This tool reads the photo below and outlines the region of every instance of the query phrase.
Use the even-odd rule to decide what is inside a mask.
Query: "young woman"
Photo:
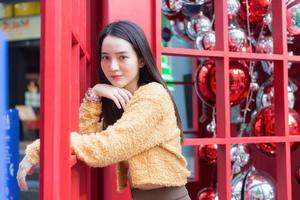
[[[180,119],[175,104],[158,71],[148,43],[142,29],[132,22],[126,21],[119,21],[107,25],[100,34],[98,43],[100,55],[100,83],[87,91],[80,108],[80,132],[71,132],[71,145],[74,153],[77,157],[88,165],[94,167],[102,167],[117,163],[117,175],[118,191],[124,190],[128,178],[134,200],[158,199],[163,200],[190,200],[189,196],[185,186],[189,172],[186,167],[187,163],[181,152],[182,130]],[[27,190],[25,178],[31,168],[39,162],[39,139],[26,148],[26,155],[20,164],[17,178],[21,190]]]

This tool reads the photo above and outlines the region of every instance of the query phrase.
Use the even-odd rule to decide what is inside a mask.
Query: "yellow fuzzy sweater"
[[[117,163],[117,174],[118,192],[126,187],[128,177],[132,188],[149,189],[159,186],[180,186],[185,185],[190,172],[186,168],[187,163],[181,152],[180,135],[180,131],[177,125],[174,108],[170,97],[165,88],[160,84],[153,82],[140,87],[135,92],[127,107],[126,107],[122,116],[117,122],[103,131],[99,125],[99,117],[101,113],[101,104],[88,102],[84,100],[81,104],[80,109],[80,133],[74,132],[71,133],[71,145],[77,157],[91,167],[102,167]],[[39,163],[39,139],[27,147],[26,152],[31,162],[35,164]]]

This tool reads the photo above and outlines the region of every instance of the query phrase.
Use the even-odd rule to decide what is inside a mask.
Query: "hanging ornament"
[[[231,146],[231,151],[230,151],[232,166],[232,175],[240,173],[242,168],[249,163],[250,157],[250,152],[248,146],[244,144],[235,144]]]
[[[198,34],[200,35],[196,37],[195,44],[195,48],[199,50],[214,50],[215,48],[216,40],[215,36],[215,32],[211,30],[212,31],[208,31]]]
[[[251,0],[250,6],[252,4],[256,4],[256,6],[267,7],[269,6],[272,0]]]
[[[199,156],[201,159],[206,161],[210,164],[212,164],[216,163],[217,159],[217,148],[218,148],[217,144],[209,144],[205,145],[200,145],[198,149],[198,152]]]
[[[172,33],[172,35],[176,36],[177,39],[183,40],[189,42],[191,41],[189,37],[187,36],[185,26],[186,28],[186,23],[185,19],[181,18],[175,20],[171,20],[170,22],[170,25]]]
[[[259,88],[259,86],[257,82],[258,73],[257,72],[253,72],[251,75],[251,79],[250,88],[252,91],[257,91]]]
[[[265,172],[260,170],[257,170],[253,167],[245,177],[243,190],[244,192],[243,196],[245,200],[276,200],[275,182],[272,177]]]
[[[255,24],[257,25],[261,23],[267,11],[269,4],[270,6],[270,1],[268,0],[249,0],[249,15],[250,13],[249,19],[250,23]]]
[[[196,72],[195,81],[195,86],[196,92],[200,99],[204,101],[207,105],[214,106],[216,100],[215,95],[216,97],[216,74],[214,61],[210,60],[206,60],[203,64],[199,66]],[[242,102],[246,98],[249,91],[250,83],[250,77],[248,68],[246,64],[238,61],[230,61],[229,65],[230,95],[230,102],[231,106],[237,105],[237,104]]]
[[[261,86],[258,90],[256,97],[256,106],[258,110],[261,110],[262,108],[274,105],[274,94],[273,77],[270,77],[266,82],[261,85]],[[295,103],[295,97],[294,92],[297,90],[297,86],[293,83],[290,81],[289,80],[288,89],[288,106],[289,108],[293,108]]]
[[[193,40],[195,40],[197,36],[206,31],[208,31],[212,30],[212,27],[211,20],[207,17],[201,12],[199,14],[194,16],[187,21],[187,25],[186,30],[187,35]]]
[[[211,133],[215,133],[216,131],[216,125],[215,121],[213,121],[206,126],[206,130]]]
[[[275,134],[274,127],[275,117],[274,110],[274,106],[270,106],[268,107],[262,108],[256,116],[254,123],[253,122],[252,132],[254,136],[274,136]],[[300,135],[300,118],[298,113],[292,109],[289,109],[288,120],[289,131],[289,135]],[[274,143],[259,143],[261,144],[257,144],[257,146],[262,152],[267,154],[270,155],[275,155],[276,151],[276,146],[278,146]],[[296,148],[297,147],[297,143],[291,143],[291,148],[292,150]]]
[[[297,4],[287,9],[287,29],[290,35],[296,35],[300,34],[300,3]]]
[[[183,0],[183,6],[182,11],[183,15],[185,15],[187,17],[193,17],[195,15],[199,14],[199,13],[201,10],[203,4],[206,3],[210,2],[212,0]]]
[[[178,17],[178,15],[182,9],[183,4],[183,0],[161,0],[161,8],[162,14],[164,14],[167,19],[172,20]]]
[[[232,179],[231,186],[232,200],[243,200],[242,197],[242,193],[244,185],[244,180],[248,172],[247,171],[243,171],[245,172],[242,172],[238,174]]]
[[[236,16],[241,6],[240,2],[238,1],[240,0],[227,0],[227,11],[229,19],[231,19],[235,16]]]
[[[295,177],[298,183],[300,184],[300,168],[299,166],[296,170]]]
[[[208,31],[204,33],[202,42],[204,50],[214,50],[215,48],[216,41],[215,32],[213,31]]]
[[[211,187],[207,187],[209,188],[204,188],[198,192],[197,196],[197,200],[215,200],[215,196],[217,196],[216,193],[215,189]]]
[[[242,49],[246,47],[247,43],[247,38],[246,33],[242,29],[235,26],[236,25],[231,24],[228,31],[228,35],[229,49],[231,51],[239,52],[243,50]]]
[[[214,106],[215,102],[215,95],[212,91],[210,84],[211,81],[209,80],[213,78],[211,75],[211,69],[215,67],[214,61],[209,59],[206,59],[203,64],[199,65],[199,66],[196,72],[195,81],[195,89],[198,96],[203,102],[210,106]]]
[[[257,53],[261,53],[272,54],[273,52],[273,40],[272,36],[265,36],[260,38],[259,37],[258,43],[256,45],[256,51]]]
[[[250,81],[250,77],[248,67],[245,62],[234,61],[230,61],[229,63],[229,67],[230,95],[230,102],[231,106],[236,105],[242,101],[246,98],[249,91]],[[212,81],[210,82],[213,93],[216,95],[216,82],[215,78],[210,80]],[[212,76],[215,77],[215,68],[212,68],[211,73]]]

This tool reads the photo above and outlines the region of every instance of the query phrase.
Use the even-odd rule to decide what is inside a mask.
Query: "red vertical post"
[[[273,31],[274,51],[275,54],[283,54],[283,61],[274,61],[274,77],[275,99],[275,135],[280,136],[284,136],[285,140],[277,145],[276,156],[276,179],[277,199],[283,199],[290,200],[292,199],[291,184],[291,178],[290,145],[288,138],[289,138],[288,113],[289,113],[288,106],[288,67],[287,58],[288,54],[287,49],[287,41],[286,30],[287,26],[286,19],[286,1],[284,0],[279,1],[272,1],[272,10],[274,17],[276,12],[276,20],[277,21],[273,20],[272,27]]]
[[[218,145],[218,158],[217,162],[218,170],[217,168],[218,176],[218,185],[217,185],[219,200],[231,200],[231,171],[230,148],[230,110],[229,87],[229,68],[228,45],[228,28],[227,5],[227,0],[222,0],[214,3],[215,7],[215,21],[216,43],[216,50],[223,50],[224,58],[216,58],[216,84],[217,88],[216,97],[216,111],[217,133],[217,137],[221,138],[225,138],[226,144],[222,145]],[[223,176],[220,175],[225,175],[225,179]]]
[[[70,125],[68,119],[70,112],[68,104],[70,100],[69,92],[70,88],[69,82],[64,80],[70,80],[71,48],[72,43],[71,36],[71,12],[66,12],[71,7],[71,0],[65,0],[64,1],[56,0],[48,1],[42,0],[42,10],[41,63],[41,125],[41,184],[40,199],[46,200],[59,199],[70,200],[71,179],[70,166],[68,161],[70,161],[70,152],[69,139]]]

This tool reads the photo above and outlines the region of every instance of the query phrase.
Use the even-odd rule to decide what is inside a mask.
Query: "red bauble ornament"
[[[214,106],[215,102],[215,95],[212,91],[211,84],[210,85],[211,79],[215,79],[215,77],[211,76],[211,69],[215,67],[214,61],[210,60],[206,60],[197,70],[196,74],[195,83],[195,87],[197,95],[201,98],[201,100],[211,106]]]
[[[200,191],[199,192],[197,196],[197,200],[214,200],[214,199],[216,195],[215,189],[214,189],[210,187],[209,188],[205,188]]]
[[[246,98],[249,91],[250,83],[251,80],[247,66],[237,61],[230,61],[229,65],[230,65],[229,69],[230,91],[230,102],[231,106],[237,105],[241,102]],[[216,71],[214,61],[208,60],[201,66],[199,68],[196,73],[195,87],[198,95],[204,102],[211,106],[214,106],[216,101]]]
[[[198,149],[198,153],[200,158],[206,161],[210,164],[212,164],[216,162],[217,160],[217,144],[209,144],[207,145],[200,145]]]
[[[275,134],[274,129],[275,115],[274,110],[274,106],[270,106],[263,108],[257,115],[254,121],[252,131],[255,136],[274,136]],[[289,131],[289,135],[300,135],[300,117],[298,113],[292,109],[289,109],[288,119]],[[269,155],[275,155],[276,151],[276,146],[278,146],[274,143],[262,143],[257,145],[258,148],[263,152]],[[291,143],[291,148],[294,149],[297,147],[297,143]]]
[[[257,6],[266,7],[270,5],[271,1],[272,0],[252,0],[250,4],[256,4]]]

